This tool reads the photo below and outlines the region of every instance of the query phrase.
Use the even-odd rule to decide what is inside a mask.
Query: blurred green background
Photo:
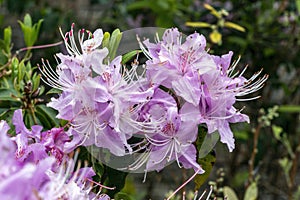
[[[258,191],[257,199],[300,199],[300,104],[300,0],[229,0],[225,1],[175,0],[64,0],[55,1],[51,0],[0,0],[0,35],[2,39],[4,27],[11,26],[13,30],[13,52],[25,46],[18,20],[22,20],[26,13],[30,14],[34,22],[44,18],[36,45],[48,44],[61,41],[61,37],[57,27],[61,27],[65,31],[69,30],[70,25],[74,22],[78,28],[83,27],[92,31],[99,27],[106,31],[112,32],[116,27],[123,31],[140,27],[177,27],[186,35],[196,31],[205,35],[211,52],[215,54],[224,54],[231,50],[234,54],[234,60],[240,55],[239,69],[249,65],[246,76],[264,68],[264,72],[270,75],[266,85],[257,95],[262,95],[260,99],[245,103],[240,103],[240,108],[246,105],[244,112],[250,116],[252,123],[233,126],[236,139],[236,149],[230,154],[224,145],[218,144],[216,148],[217,160],[209,179],[218,184],[220,194],[226,185],[234,189],[239,199],[243,199],[247,189],[251,183],[255,183]],[[138,198],[160,198],[164,192],[177,187],[182,181],[171,166],[160,174],[150,173],[146,183],[142,185],[140,177],[133,175],[129,178],[125,190]],[[32,61],[33,65],[40,62],[41,57],[52,60],[55,53],[62,50],[60,46],[46,49],[34,50]],[[221,168],[225,170],[220,184],[220,173],[216,171]],[[208,188],[205,183],[201,189]]]

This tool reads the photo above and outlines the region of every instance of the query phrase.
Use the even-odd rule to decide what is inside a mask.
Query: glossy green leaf
[[[28,27],[31,27],[32,25],[32,20],[30,15],[28,14],[27,13],[24,17],[24,25]]]
[[[105,48],[109,48],[110,34],[109,32],[105,32],[103,36],[102,44],[102,48],[107,47]]]
[[[4,120],[2,119],[7,120],[9,115],[13,116],[12,115],[15,109],[7,108],[0,108],[0,119],[2,120]]]
[[[196,175],[195,180],[194,178],[195,186],[195,190],[199,190],[200,188],[208,178],[212,170],[216,160],[216,155],[214,150],[213,149],[210,153],[203,158],[199,158],[197,161],[202,168],[205,172],[204,174],[200,174]]]
[[[43,19],[40,19],[35,25],[34,23],[33,29],[32,42],[33,44],[32,45],[37,41],[41,25],[43,21]]]
[[[45,90],[45,87],[42,85],[40,85],[39,90],[40,88],[38,96],[39,95],[40,95],[44,94]]]
[[[30,15],[28,14],[26,14],[24,18],[24,21],[18,21],[20,25],[24,36],[24,40],[27,47],[33,46],[37,39],[41,25],[43,21],[42,19],[38,21],[38,22],[33,25],[32,24],[32,20]]]
[[[197,149],[198,151],[198,158],[203,158],[210,153],[215,146],[217,142],[218,142],[220,137],[218,132],[217,131],[209,134],[205,133],[203,141],[201,147]]]
[[[26,25],[24,24],[23,23],[19,21],[24,37],[24,41],[27,47],[31,46],[33,45],[31,41],[32,41],[31,35],[32,37],[32,31],[31,27],[24,26]]]
[[[35,107],[37,115],[38,118],[40,122],[41,122],[45,129],[50,129],[54,127],[58,127],[59,125],[59,120],[56,118],[57,112],[53,109],[43,104],[38,104],[40,105],[36,105]]]
[[[19,64],[18,67],[18,76],[16,85],[17,84],[16,86],[15,84],[15,88],[17,88],[17,90],[21,90],[19,89],[23,88],[21,84],[22,84],[26,71],[24,61],[23,59]]]
[[[122,37],[122,34],[119,29],[115,29],[111,35],[109,45],[109,55],[108,55],[110,60],[113,60],[115,58],[118,47]]]
[[[238,198],[234,190],[231,188],[227,186],[224,186],[223,189],[224,197],[225,197],[229,200],[238,200]]]
[[[198,129],[198,136],[196,142],[197,155],[197,163],[199,163],[199,164],[205,172],[204,174],[199,174],[194,178],[195,186],[195,190],[199,190],[200,188],[207,179],[209,176],[215,163],[216,159],[215,151],[213,150],[210,151],[205,157],[199,158],[199,153],[202,147],[202,145],[205,145],[204,141],[207,134],[207,130],[203,127],[199,126]]]
[[[4,37],[5,51],[6,53],[10,53],[11,42],[12,32],[10,25],[9,27],[5,28],[4,31]]]
[[[33,91],[37,90],[40,85],[40,76],[42,75],[35,73],[34,74],[31,79],[33,84],[33,88],[32,91]]]
[[[27,110],[25,110],[23,117],[24,121],[24,125],[25,124],[27,128],[31,128],[34,124],[35,126],[35,122],[34,122],[32,114]]]
[[[0,51],[0,66],[3,67],[8,61],[8,59],[6,55],[3,51]],[[5,47],[4,41],[2,40],[0,40],[0,49],[4,49]]]
[[[14,56],[11,63],[12,75],[12,79],[14,82],[15,78],[16,76],[17,78],[19,71],[18,73],[19,60],[15,57]]]
[[[56,88],[52,88],[46,93],[47,95],[52,94],[58,94],[62,93],[62,91]]]
[[[247,189],[245,193],[244,200],[256,200],[258,196],[258,190],[256,182],[252,182],[250,186]]]
[[[131,60],[132,58],[142,52],[141,50],[134,50],[132,51],[127,53],[122,56],[122,64],[124,64]]]
[[[18,96],[18,94],[15,90],[7,88],[0,88],[0,101],[20,101],[14,97],[12,96]]]
[[[119,171],[115,169],[111,168],[107,166],[105,166],[104,176],[106,177],[105,184],[106,186],[111,187],[115,187],[115,189],[113,190],[107,190],[106,192],[110,197],[114,197],[115,195],[116,194],[122,190],[125,184],[125,181],[128,174],[127,172]]]

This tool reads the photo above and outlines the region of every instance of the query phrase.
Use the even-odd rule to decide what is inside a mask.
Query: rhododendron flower
[[[121,63],[122,56],[115,57],[111,62],[104,63],[104,59],[108,54],[101,54],[101,59],[93,60],[90,56],[94,55],[99,58],[99,49],[102,39],[102,31],[95,31],[95,35],[90,33],[88,39],[84,40],[83,31],[79,32],[81,52],[78,49],[74,38],[73,25],[71,31],[64,36],[66,46],[70,55],[57,54],[61,62],[58,66],[55,72],[51,70],[51,66],[45,61],[41,71],[44,76],[44,81],[49,85],[58,89],[62,90],[62,94],[56,99],[52,98],[48,106],[58,110],[58,118],[69,120],[73,131],[68,132],[76,134],[76,138],[80,139],[79,145],[83,145],[87,146],[92,145],[107,148],[114,154],[119,156],[124,155],[126,150],[131,151],[131,147],[127,144],[127,139],[131,137],[134,133],[147,129],[154,130],[156,125],[131,118],[136,115],[137,108],[148,102],[154,91],[152,87],[144,88],[146,79],[140,77],[136,72],[138,65],[133,65],[131,70],[124,69]],[[107,52],[107,48],[100,49]]]
[[[197,161],[197,150],[194,144],[197,138],[199,125],[207,127],[208,135],[218,130],[221,142],[226,143],[230,152],[234,149],[234,138],[229,124],[240,122],[249,122],[248,116],[241,113],[242,109],[235,108],[234,104],[238,101],[250,100],[258,97],[242,97],[261,89],[268,76],[259,77],[261,70],[248,79],[243,76],[244,70],[240,73],[234,73],[237,62],[230,65],[233,52],[220,56],[212,55],[206,49],[206,41],[204,36],[197,33],[192,34],[186,37],[175,28],[166,30],[161,40],[157,36],[156,43],[151,43],[147,38],[143,43],[138,39],[140,47],[148,59],[145,65],[140,66],[135,60],[130,67],[122,66],[122,55],[111,58],[107,57],[110,53],[108,48],[102,47],[103,31],[99,28],[93,33],[81,29],[78,34],[80,40],[76,43],[72,24],[71,31],[63,35],[69,55],[57,54],[59,62],[55,72],[47,61],[43,61],[43,80],[49,85],[62,91],[58,98],[52,98],[48,106],[58,110],[57,117],[69,121],[69,130],[65,133],[74,140],[64,142],[68,149],[72,145],[94,146],[108,149],[111,153],[117,156],[131,155],[135,153],[142,153],[139,157],[125,169],[136,170],[144,166],[146,172],[152,170],[161,170],[172,161],[176,161],[179,167],[192,168],[198,173],[204,173]],[[128,141],[133,138],[140,138],[136,144]],[[21,125],[19,129],[24,129]]]
[[[42,157],[40,155],[38,162],[30,159],[26,155],[26,159],[20,159],[14,155],[19,151],[19,145],[16,139],[8,137],[7,132],[9,128],[8,124],[4,121],[0,121],[0,148],[2,151],[2,155],[0,158],[0,199],[6,199],[23,200],[27,199],[38,200],[42,199],[53,200],[61,199],[74,200],[94,200],[98,199],[107,200],[111,199],[106,195],[100,194],[101,190],[96,194],[91,191],[94,183],[99,185],[101,188],[106,187],[94,182],[91,177],[95,175],[95,173],[92,168],[86,167],[80,169],[80,163],[74,171],[75,161],[70,158],[64,157],[64,160],[57,165],[57,157],[47,155]],[[63,144],[64,139],[59,139],[65,136],[60,129],[53,128],[52,131],[44,132],[40,135],[41,140],[27,146],[27,148],[35,144],[49,148],[57,146],[57,148]],[[14,116],[14,123],[15,125],[18,121],[20,124],[19,128],[17,125],[18,135],[27,136],[27,139],[32,139],[28,133],[34,132],[27,129],[20,120],[22,116],[21,114],[21,110],[16,110]],[[46,149],[31,148],[30,152],[28,154],[38,155]],[[20,127],[27,131],[25,133],[20,130]],[[36,132],[36,139],[40,137]]]
[[[159,128],[155,133],[149,134],[151,133],[145,134],[146,140],[145,146],[139,147],[145,151],[133,164],[129,165],[127,169],[131,170],[135,170],[141,167],[146,163],[145,172],[153,170],[159,171],[172,162],[176,161],[179,167],[192,168],[200,174],[205,172],[197,162],[196,153],[196,149],[193,143],[197,140],[198,125],[193,115],[193,111],[191,112],[187,109],[182,109],[179,114],[176,106],[168,107],[166,115],[166,120],[160,124]],[[181,118],[181,115],[185,117]]]
[[[187,36],[183,43],[182,35],[176,28],[166,30],[161,41],[157,38],[157,43],[152,43],[147,40],[140,44],[141,48],[149,60],[146,62],[147,66],[147,77],[152,83],[164,86],[175,92],[180,104],[187,102],[191,110],[194,109],[199,113],[194,115],[198,120],[198,124],[204,124],[208,129],[208,134],[218,130],[221,138],[221,142],[226,143],[231,152],[234,148],[234,140],[232,132],[229,125],[230,123],[245,122],[249,122],[249,118],[234,107],[236,101],[256,99],[256,97],[242,99],[241,97],[259,90],[264,84],[268,77],[267,74],[261,78],[258,78],[261,72],[255,73],[249,80],[242,76],[245,70],[239,74],[234,74],[234,70],[237,64],[237,61],[230,67],[232,51],[220,57],[210,54],[205,50],[206,42],[203,36],[196,33]]]
[[[192,168],[196,171],[201,167],[196,161],[196,149],[193,144],[197,137],[198,127],[196,121],[183,121],[178,113],[177,108],[168,108],[167,115],[167,119],[165,123],[161,124],[160,131],[152,136],[145,135],[147,139],[150,144],[149,148],[150,150],[146,168],[148,170],[160,170],[164,168],[167,163],[173,161],[171,160],[176,160],[179,167],[181,167],[181,163],[184,168]],[[204,171],[200,169],[199,173],[204,173]],[[188,114],[183,110],[182,110],[183,114]]]
[[[165,31],[161,41],[157,37],[157,43],[155,44],[149,42],[149,40],[145,40],[144,43],[147,48],[147,51],[141,43],[141,47],[145,54],[150,59],[146,62],[147,68],[147,75],[151,82],[151,83],[165,86],[165,87],[174,89],[177,95],[183,97],[185,101],[187,101],[196,105],[199,101],[199,89],[193,85],[193,80],[197,79],[198,76],[202,74],[207,73],[212,70],[216,69],[216,65],[210,55],[205,51],[206,41],[203,35],[196,33],[188,36],[184,42],[183,41],[182,33],[179,32],[177,28],[173,29],[168,29]]]
[[[17,109],[14,113],[12,121],[15,126],[16,136],[12,138],[16,143],[17,145],[16,158],[21,161],[30,161],[36,163],[45,158],[50,154],[54,156],[57,160],[57,162],[61,162],[63,160],[65,151],[69,151],[65,147],[66,143],[71,141],[71,139],[65,131],[63,127],[59,128],[53,128],[49,130],[42,132],[43,127],[38,125],[31,126],[31,131],[27,129],[23,121],[22,109]],[[73,148],[77,147],[75,143],[73,147],[69,146],[68,148]]]

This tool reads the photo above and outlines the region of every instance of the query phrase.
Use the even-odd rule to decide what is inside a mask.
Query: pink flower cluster
[[[44,81],[51,86],[62,91],[58,98],[52,98],[48,105],[58,111],[57,117],[69,121],[71,125],[68,132],[76,145],[94,146],[108,149],[111,153],[117,156],[122,156],[138,152],[143,152],[139,158],[126,169],[135,170],[145,165],[145,171],[163,169],[169,162],[176,161],[179,167],[192,168],[199,173],[204,172],[196,161],[197,150],[194,144],[197,138],[199,124],[208,128],[208,134],[218,131],[222,142],[227,144],[229,151],[234,150],[234,138],[229,124],[240,122],[249,122],[249,117],[234,107],[236,101],[253,99],[258,98],[240,98],[261,89],[268,76],[259,77],[261,70],[248,79],[243,76],[245,70],[241,73],[234,73],[237,62],[230,65],[233,52],[221,56],[211,55],[206,50],[206,41],[203,35],[196,33],[190,35],[184,40],[182,34],[175,28],[166,30],[161,40],[156,37],[156,43],[151,43],[148,39],[143,42],[139,41],[141,49],[148,59],[145,65],[140,65],[136,62],[129,67],[121,65],[122,55],[109,59],[109,51],[106,47],[102,47],[103,33],[99,28],[92,34],[81,29],[78,34],[79,41],[75,41],[73,26],[64,36],[65,44],[69,55],[56,54],[60,61],[54,72],[48,62],[44,62],[42,71]],[[127,141],[134,137],[139,138],[139,142],[135,145]]]
[[[0,199],[29,200],[49,199],[50,200],[62,199],[75,200],[108,200],[109,196],[102,194],[96,194],[91,191],[93,189],[92,182],[92,178],[95,174],[92,168],[88,167],[78,168],[74,171],[75,163],[73,159],[68,157],[67,153],[75,148],[68,134],[61,128],[54,128],[50,130],[42,132],[42,127],[37,125],[33,126],[30,131],[25,127],[21,110],[16,110],[13,117],[13,122],[16,132],[14,137],[9,137],[7,133],[10,128],[6,121],[0,121],[0,147],[2,155],[0,159]]]

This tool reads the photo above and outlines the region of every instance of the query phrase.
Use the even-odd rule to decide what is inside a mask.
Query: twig
[[[253,182],[254,178],[253,179],[254,173],[253,173],[254,171],[254,164],[256,155],[258,151],[257,149],[259,134],[260,134],[260,130],[262,126],[260,123],[255,130],[253,140],[253,148],[249,162],[249,174],[248,178],[249,184]]]

